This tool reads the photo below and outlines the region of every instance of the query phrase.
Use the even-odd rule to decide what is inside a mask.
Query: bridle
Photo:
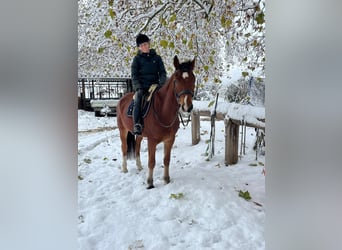
[[[177,100],[177,104],[179,99],[182,95],[189,94],[193,97],[194,96],[194,92],[188,89],[183,90],[178,93],[176,93],[175,88],[176,84],[176,80],[174,80],[174,88],[173,90]]]
[[[185,124],[181,115],[178,110],[180,109],[178,108],[175,116],[175,117],[171,123],[169,124],[164,124],[160,119],[155,109],[153,103],[152,105],[153,109],[155,118],[157,119],[159,123],[162,127],[167,128],[172,127],[178,117],[177,114],[180,116],[183,126],[187,126],[190,120],[190,114],[188,117],[186,124]],[[193,97],[194,96],[194,92],[188,89],[183,90],[178,93],[176,93],[175,89],[177,80],[175,79],[173,82],[174,86],[173,87],[173,91],[177,101],[178,107],[179,107],[179,98],[183,95],[189,94],[190,95]]]
[[[183,95],[190,94],[192,98],[194,96],[194,92],[188,89],[183,90],[178,93],[175,92],[176,79],[175,81],[174,79],[174,93],[176,97],[177,101],[177,103],[179,102],[179,98]],[[182,124],[185,128],[189,123],[190,119],[190,114],[188,117],[186,123],[184,122],[182,114],[178,111],[178,115],[180,118]]]

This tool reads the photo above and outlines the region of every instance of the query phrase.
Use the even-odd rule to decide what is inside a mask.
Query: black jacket
[[[166,73],[165,69],[164,64],[160,56],[155,53],[157,52],[153,49],[150,49],[150,53],[143,53],[139,50],[137,55],[134,58],[131,67],[131,72],[133,87],[135,91],[139,88],[143,88],[147,89],[153,84],[159,84],[160,86],[164,84],[166,80]]]

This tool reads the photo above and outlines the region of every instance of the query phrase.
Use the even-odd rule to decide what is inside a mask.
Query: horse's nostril
[[[182,110],[185,112],[190,113],[192,111],[193,107],[193,105],[192,105],[188,107],[186,105],[182,105]]]
[[[193,108],[193,107],[192,103],[190,107],[189,106],[189,111],[187,112],[191,112]]]

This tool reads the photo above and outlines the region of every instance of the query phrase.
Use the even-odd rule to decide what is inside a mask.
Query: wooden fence
[[[253,114],[253,107],[248,107],[248,109],[245,108],[245,105],[234,104],[234,107],[229,107],[229,103],[221,106],[221,109],[218,105],[218,110],[215,118],[218,120],[224,120],[225,128],[225,165],[229,165],[236,164],[238,161],[239,138],[240,126],[248,127],[252,127],[265,130],[265,119],[264,112],[256,112],[257,115],[252,116],[247,114],[249,111],[249,114]],[[203,105],[200,107],[196,107],[196,103],[194,103],[194,109],[191,114],[192,126],[192,143],[193,145],[197,144],[200,140],[200,116],[204,116],[211,117],[211,111],[207,108],[203,110]],[[237,119],[241,116],[246,119]],[[243,112],[245,113],[241,112],[242,109],[247,109]],[[221,111],[226,110],[226,113]]]

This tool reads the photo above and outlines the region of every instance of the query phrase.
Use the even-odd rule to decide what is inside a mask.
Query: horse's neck
[[[169,116],[173,113],[176,113],[178,110],[178,105],[176,97],[174,91],[174,85],[173,80],[171,77],[170,79],[156,94],[156,104],[155,102],[156,107],[161,107],[157,109],[160,110],[162,114],[167,114],[165,115]]]

